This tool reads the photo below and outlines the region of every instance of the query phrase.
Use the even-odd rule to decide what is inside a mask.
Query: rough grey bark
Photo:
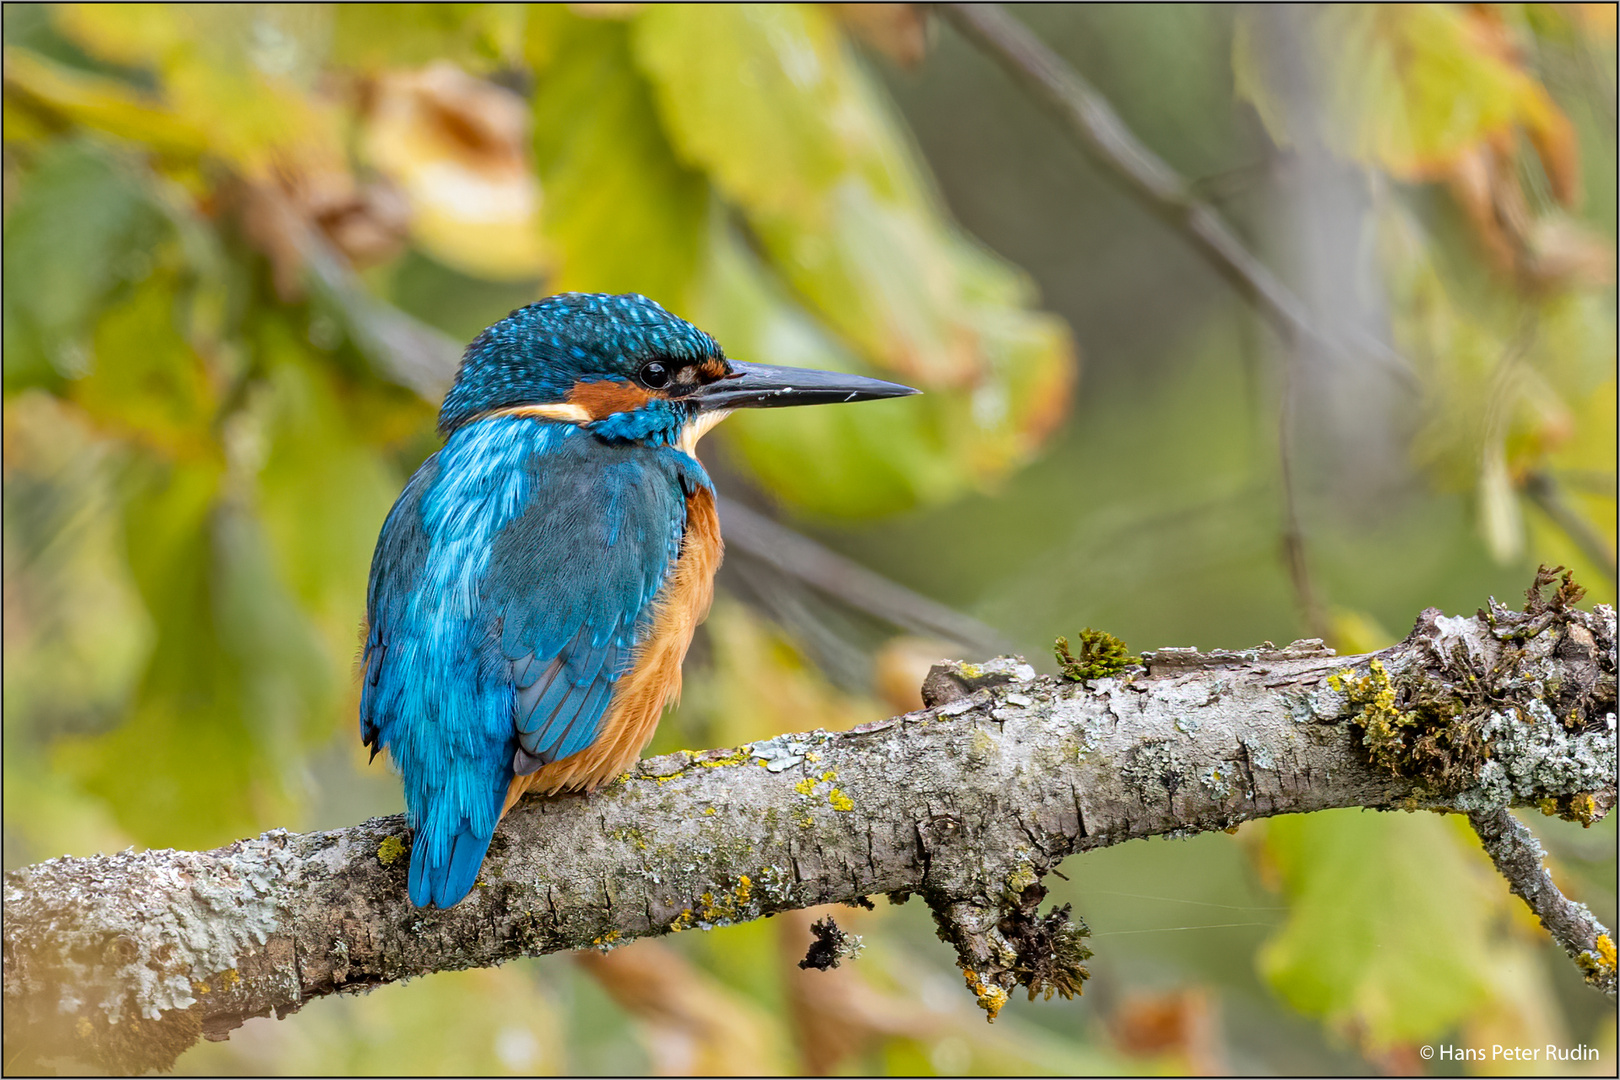
[[[1505,808],[1471,812],[1469,818],[1486,851],[1511,888],[1537,916],[1543,926],[1582,970],[1588,981],[1612,998],[1616,992],[1615,946],[1612,937],[1585,906],[1562,895],[1542,861],[1545,854],[1535,836]]]
[[[1593,821],[1615,803],[1615,612],[1574,610],[1560,596],[1521,615],[1497,606],[1470,619],[1425,611],[1408,640],[1379,654],[1338,659],[1314,641],[1221,654],[1162,649],[1115,676],[1080,684],[1041,676],[1015,661],[937,667],[925,688],[929,707],[848,732],[786,735],[738,749],[661,756],[592,795],[525,802],[501,826],[474,894],[451,911],[417,910],[404,897],[410,833],[397,816],[321,834],[270,833],[209,852],[149,851],[53,860],[6,875],[4,942],[5,1039],[8,1071],[91,1062],[116,1072],[166,1067],[199,1037],[223,1038],[249,1016],[291,1013],[312,998],[441,970],[483,966],[518,956],[615,944],[876,894],[918,894],[931,906],[979,1001],[992,1013],[1015,987],[1068,993],[1084,978],[1082,930],[1062,911],[1040,914],[1041,877],[1068,854],[1136,838],[1226,828],[1256,817],[1346,807],[1488,811],[1527,803]]]

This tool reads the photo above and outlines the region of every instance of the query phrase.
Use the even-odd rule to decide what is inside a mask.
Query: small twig
[[[1152,213],[1183,234],[1234,288],[1257,308],[1287,341],[1305,340],[1340,357],[1369,356],[1409,386],[1416,385],[1416,376],[1406,359],[1369,335],[1356,333],[1352,348],[1318,328],[1301,301],[1241,242],[1210,205],[1196,196],[1195,189],[1135,136],[1107,100],[1022,25],[996,4],[942,4],[935,7],[940,16],[1000,63],[1015,80],[1053,112],[1081,147],[1139,198]]]
[[[1506,878],[1512,891],[1525,901],[1547,931],[1581,969],[1588,983],[1613,999],[1617,992],[1614,938],[1584,905],[1565,898],[1542,863],[1544,852],[1534,835],[1504,807],[1493,811],[1469,813],[1469,820],[1501,875]]]
[[[312,283],[343,315],[354,344],[384,378],[408,388],[436,406],[453,381],[463,348],[445,333],[372,294],[341,253],[313,228],[305,227],[294,237]]]
[[[1536,471],[1527,475],[1523,481],[1522,490],[1526,498],[1545,514],[1607,578],[1612,589],[1619,587],[1617,576],[1616,553],[1603,536],[1569,504],[1560,485],[1556,479],[1544,471]]]
[[[1294,360],[1284,363],[1277,431],[1279,469],[1283,500],[1284,522],[1282,541],[1285,563],[1303,616],[1312,635],[1325,640],[1332,639],[1331,629],[1311,577],[1303,529],[1299,519],[1293,472],[1292,438],[1293,434]]]
[[[718,506],[725,541],[749,556],[817,588],[853,608],[914,633],[938,636],[991,653],[1007,651],[1011,644],[994,628],[916,593],[790,529],[730,499],[720,499]]]

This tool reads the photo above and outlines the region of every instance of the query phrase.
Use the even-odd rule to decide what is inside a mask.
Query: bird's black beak
[[[690,399],[705,411],[863,401],[919,394],[918,389],[873,378],[836,372],[730,361],[731,375],[703,386],[691,394]]]

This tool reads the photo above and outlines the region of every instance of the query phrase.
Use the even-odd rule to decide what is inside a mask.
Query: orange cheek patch
[[[617,413],[631,412],[645,405],[652,396],[645,390],[625,381],[601,380],[577,382],[570,392],[568,400],[570,404],[578,406],[588,412],[593,420],[600,420]]]

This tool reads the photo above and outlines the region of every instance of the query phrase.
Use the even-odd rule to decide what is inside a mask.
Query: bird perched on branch
[[[710,336],[640,295],[563,294],[519,309],[478,336],[467,349],[438,419],[446,444],[413,475],[383,524],[369,578],[359,727],[373,754],[385,747],[400,773],[414,833],[408,895],[416,906],[452,907],[471,890],[499,819],[525,792],[591,791],[626,770],[650,740],[662,710],[680,692],[680,668],[696,625],[706,615],[722,550],[712,482],[694,454],[697,440],[731,410],[876,399],[917,393],[911,388],[866,377],[730,361]]]

